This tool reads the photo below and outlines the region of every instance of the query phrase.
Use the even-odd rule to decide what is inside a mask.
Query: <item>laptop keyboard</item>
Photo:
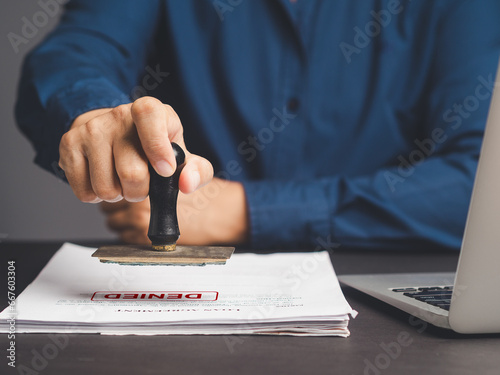
[[[435,306],[442,308],[445,310],[449,311],[453,288],[453,286],[438,286],[434,287],[421,287],[399,288],[393,288],[392,291],[394,292],[401,293],[406,296],[410,297],[429,304]]]

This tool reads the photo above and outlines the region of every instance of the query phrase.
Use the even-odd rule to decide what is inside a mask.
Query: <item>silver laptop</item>
[[[456,273],[396,274],[352,275],[339,276],[340,282],[392,305],[431,324],[461,333],[500,333],[500,64],[499,66],[485,132],[464,234],[458,266]]]

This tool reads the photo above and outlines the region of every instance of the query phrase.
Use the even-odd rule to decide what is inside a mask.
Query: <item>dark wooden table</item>
[[[500,374],[500,335],[464,336],[429,326],[422,322],[410,324],[409,316],[369,297],[350,289],[344,289],[347,300],[359,313],[358,317],[350,322],[351,335],[348,339],[333,337],[215,336],[104,336],[89,334],[73,334],[62,337],[44,334],[20,334],[16,336],[16,369],[9,367],[6,355],[10,344],[6,334],[1,335],[0,374],[59,374],[68,375],[131,374],[135,375],[160,374],[366,374],[374,375],[385,374],[455,374]],[[360,251],[338,248],[331,255],[336,274],[391,272],[454,271],[458,258],[458,253],[442,252],[414,252]],[[18,295],[34,278],[62,243],[7,243],[0,244],[0,305],[2,309],[7,306],[7,260],[15,260],[17,291]],[[396,344],[401,335],[406,338],[407,347]]]

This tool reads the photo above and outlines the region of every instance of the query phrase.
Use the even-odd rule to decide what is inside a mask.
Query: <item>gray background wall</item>
[[[53,28],[62,9],[60,6],[58,15],[45,17],[37,12],[45,12],[37,0],[22,0],[8,1],[2,0],[2,10],[0,14],[0,74],[1,78],[0,105],[1,122],[0,127],[0,239],[14,240],[55,239],[108,239],[114,237],[105,227],[104,218],[96,205],[84,204],[77,200],[68,186],[40,168],[33,163],[34,152],[30,144],[16,127],[13,112],[21,64],[24,56],[30,50]],[[32,21],[34,16],[38,16],[39,23],[38,32],[27,44],[20,44],[17,54],[7,36],[11,32],[22,36],[23,16]],[[41,0],[44,4],[51,0]]]

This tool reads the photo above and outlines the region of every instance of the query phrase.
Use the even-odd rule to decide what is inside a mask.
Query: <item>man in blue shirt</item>
[[[161,175],[170,175],[176,165],[169,141],[177,142],[191,151],[179,182],[182,193],[178,204],[182,243],[243,243],[256,247],[317,247],[337,243],[350,248],[459,248],[500,50],[500,3],[496,0],[458,1],[341,0],[333,1],[299,0],[236,1],[190,0],[176,1],[70,0],[59,25],[42,44],[26,57],[16,110],[19,125],[37,149],[36,163],[51,171],[59,164],[78,198],[87,202],[121,202],[103,204],[110,227],[118,231],[124,241],[145,242],[149,212],[147,199],[148,186],[147,159]]]

